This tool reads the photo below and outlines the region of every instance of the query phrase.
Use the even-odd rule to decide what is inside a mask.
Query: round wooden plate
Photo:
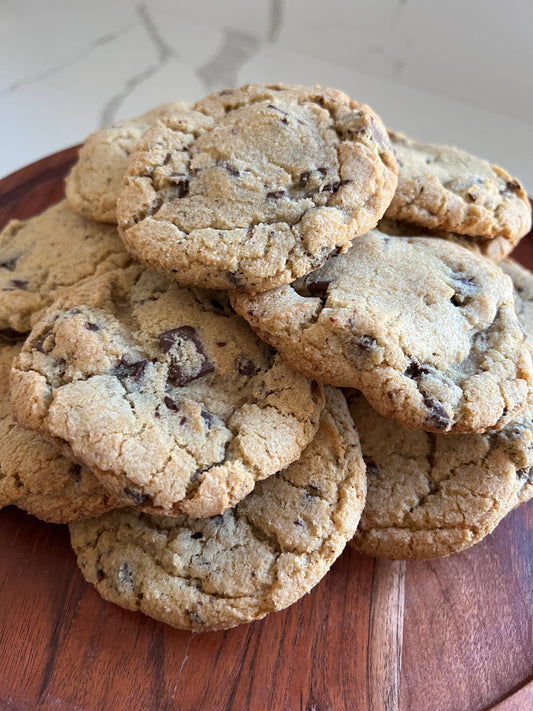
[[[481,544],[448,558],[424,562],[387,561],[366,557],[347,549],[329,573],[311,593],[290,608],[255,623],[224,632],[195,634],[179,631],[103,601],[78,571],[65,526],[48,525],[10,506],[0,512],[0,708],[19,711],[48,709],[96,711],[106,710],[223,710],[255,711],[278,710],[335,711],[343,709],[386,711],[473,711],[492,708],[508,711],[533,707],[533,503],[516,508]],[[63,197],[63,178],[77,157],[76,146],[30,165],[0,181],[0,229],[11,218],[30,217]],[[521,244],[515,257],[533,269],[533,242],[531,234]]]

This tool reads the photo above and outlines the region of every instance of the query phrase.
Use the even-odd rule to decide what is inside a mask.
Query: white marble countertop
[[[44,156],[82,141],[94,129],[113,120],[135,116],[160,103],[180,99],[197,100],[213,89],[253,82],[286,82],[327,85],[344,90],[355,99],[372,105],[389,127],[424,141],[453,144],[503,166],[533,192],[533,94],[531,90],[533,6],[528,0],[449,0],[440,3],[435,0],[335,0],[329,3],[315,0],[107,0],[0,0],[0,108],[1,124],[0,177]]]

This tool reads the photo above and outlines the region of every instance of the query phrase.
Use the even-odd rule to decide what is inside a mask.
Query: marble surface
[[[211,90],[252,81],[315,83],[341,88],[357,100],[370,104],[390,127],[422,140],[453,144],[505,167],[533,192],[533,94],[531,90],[533,5],[529,0],[448,0],[444,3],[433,0],[336,0],[330,3],[314,0],[124,0],[0,0],[0,111],[2,130],[0,177],[43,156],[79,142],[99,125],[136,115],[160,103],[177,99],[197,100]]]

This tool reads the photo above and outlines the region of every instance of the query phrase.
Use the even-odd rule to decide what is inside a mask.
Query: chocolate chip
[[[224,166],[227,172],[233,177],[239,177],[240,175],[240,171],[226,164]]]
[[[214,416],[209,412],[202,409],[200,414],[202,418],[206,424],[207,428],[210,428],[214,421]]]
[[[91,322],[87,322],[84,327],[88,330],[93,331],[99,331],[100,329],[100,327],[96,324]]]
[[[119,378],[124,378],[128,377],[133,379],[135,382],[139,382],[143,375],[147,366],[150,361],[145,359],[131,363],[130,364],[124,355],[120,360],[118,364],[114,369],[113,374]]]
[[[450,423],[450,417],[440,402],[434,398],[430,397],[425,397],[423,400],[424,405],[430,410],[429,420],[436,428],[443,430],[447,429]]]
[[[220,342],[216,342],[216,346],[219,347],[225,347],[227,344],[227,342],[223,341],[218,341]]]
[[[172,153],[167,153],[163,162],[163,165],[168,165],[166,164],[170,163],[172,155],[170,154]]]
[[[178,411],[179,407],[177,403],[172,399],[167,396],[164,398],[164,402],[167,408],[174,411]]]
[[[425,375],[430,374],[431,370],[428,366],[422,365],[414,359],[410,359],[409,365],[404,372],[404,376],[414,379],[416,379]]]
[[[309,293],[312,297],[319,297],[321,298],[326,296],[331,282],[330,280],[318,280],[320,281],[311,282],[307,284],[307,288]]]
[[[124,487],[123,492],[134,501],[138,505],[146,503],[150,498],[150,496],[143,493],[142,491],[128,487]]]
[[[284,197],[286,193],[285,194],[285,190],[280,190],[276,191],[268,192],[266,196],[268,200],[269,199],[280,199]]]
[[[193,343],[197,351],[204,359],[197,371],[184,373],[180,364],[176,359],[171,357],[168,370],[169,376],[169,381],[178,386],[181,386],[215,371],[217,367],[208,358],[202,342],[196,330],[190,326],[182,326],[175,329],[171,329],[160,334],[158,338],[159,346],[163,352],[167,353],[180,341],[188,341]]]
[[[28,281],[20,279],[14,279],[9,282],[9,287],[8,287],[3,290],[13,290],[15,289],[26,290],[26,289],[28,285]]]
[[[7,259],[0,262],[0,267],[2,267],[8,270],[9,271],[14,271],[15,268],[18,260],[18,257],[12,257]]]
[[[311,259],[311,265],[313,269],[317,268],[325,263],[330,259],[338,255],[341,251],[341,247],[337,247],[330,251],[328,247],[324,247]]]
[[[317,167],[317,172],[318,172],[324,177],[327,175],[328,171],[329,170],[325,167],[319,167],[318,169]]]
[[[10,342],[16,341],[24,337],[25,334],[19,332],[14,329],[10,328],[0,329],[0,340]]]
[[[470,191],[469,190],[466,194],[467,199],[468,197],[469,202],[476,202],[478,196]]]
[[[240,356],[238,363],[238,370],[239,374],[247,376],[255,376],[260,372],[260,368],[252,361],[244,356]]]
[[[203,533],[199,531],[192,534],[191,537],[192,538],[197,540],[203,538]]]
[[[303,172],[300,176],[300,183],[305,186],[308,182],[310,180],[311,174],[309,171],[305,171],[307,172]]]
[[[294,520],[293,523],[295,525],[303,527],[305,524],[303,520],[299,518],[299,519]]]
[[[522,468],[516,471],[516,478],[517,478],[519,482],[526,482],[529,478],[531,470],[530,466],[525,468]]]
[[[55,337],[53,333],[49,331],[47,331],[38,339],[31,344],[33,349],[45,354],[50,353],[53,349],[55,345]],[[50,339],[47,345],[45,346],[48,339]]]
[[[514,180],[507,181],[505,189],[500,193],[508,196],[514,193],[517,193],[521,191],[521,186],[518,181],[513,179]]]

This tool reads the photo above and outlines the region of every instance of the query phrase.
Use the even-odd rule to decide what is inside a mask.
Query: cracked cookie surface
[[[87,468],[66,458],[52,445],[36,433],[22,428],[16,424],[12,416],[8,389],[9,373],[13,360],[21,350],[22,342],[16,345],[0,347],[0,507],[14,505],[43,520],[55,523],[64,523],[77,519],[98,516],[110,510],[127,504],[110,495]]]
[[[5,337],[28,332],[40,313],[57,298],[59,288],[70,286],[94,274],[125,266],[131,262],[115,227],[96,223],[79,216],[71,209],[66,201],[62,201],[41,214],[24,221],[12,220],[0,234],[0,335]]]
[[[172,102],[158,107],[135,119],[119,121],[99,129],[86,138],[79,152],[78,160],[65,180],[66,197],[72,209],[82,216],[99,222],[116,223],[116,203],[127,168],[130,155],[144,132],[158,120],[174,112],[191,109],[191,104],[187,102]]]
[[[308,592],[326,573],[355,531],[364,501],[366,486],[364,468],[357,435],[340,391],[326,389],[326,402],[316,436],[304,451],[300,459],[285,470],[257,484],[253,492],[222,516],[205,519],[155,517],[126,510],[70,525],[71,539],[83,576],[93,584],[104,598],[129,609],[138,610],[175,627],[197,631],[223,629],[262,618],[270,612],[287,607]]]
[[[351,240],[375,226],[390,202],[397,183],[397,163],[382,121],[368,108],[351,100],[342,92],[328,89],[278,85],[248,85],[240,89],[219,91],[196,103],[194,112],[175,114],[145,133],[134,152],[117,206],[119,229],[129,252],[139,261],[184,283],[207,287],[260,291],[289,282],[320,266],[332,254],[347,250]]]
[[[234,308],[295,368],[328,384],[359,389],[382,415],[395,418],[406,428],[438,432],[480,432],[490,427],[501,428],[524,408],[532,380],[531,357],[514,309],[512,284],[495,263],[451,241],[427,237],[394,237],[375,229],[357,239],[347,253],[332,258],[326,265],[292,284],[253,296],[233,292],[231,297]]]
[[[497,238],[498,242],[493,246],[484,240],[477,240],[486,255],[498,259],[509,253],[521,237],[531,229],[531,208],[526,192],[518,181],[501,168],[453,147],[419,143],[401,134],[389,133],[397,155],[399,170],[397,190],[386,212],[387,217],[410,222],[429,228],[440,229],[476,237]]]
[[[350,411],[358,430],[367,470],[367,499],[357,532],[350,545],[366,554],[399,559],[422,559],[443,556],[465,549],[482,540],[517,505],[530,499],[533,493],[531,470],[533,463],[533,399],[529,403],[523,414],[500,430],[470,435],[441,435],[404,429],[392,420],[383,417],[373,410],[360,393],[347,393]]]
[[[35,327],[14,365],[11,377],[11,402],[17,421],[56,442],[90,467],[110,492],[158,513],[210,516],[221,513],[249,493],[256,481],[279,471],[298,458],[315,433],[323,403],[323,388],[290,368],[230,308],[224,293],[186,288],[138,265],[90,280],[49,309]]]

